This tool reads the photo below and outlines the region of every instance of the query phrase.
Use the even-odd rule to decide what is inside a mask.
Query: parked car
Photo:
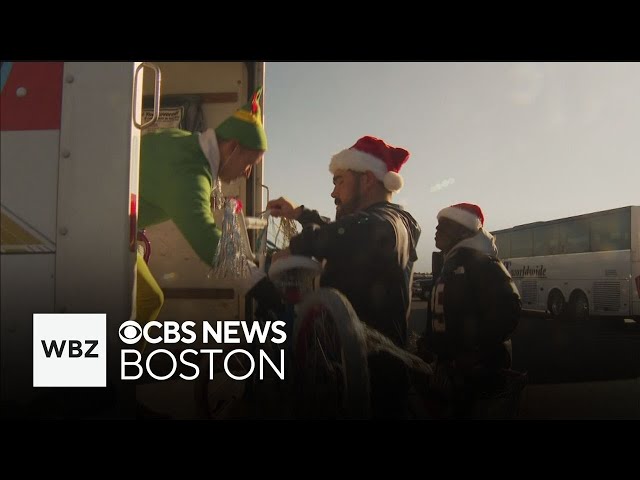
[[[433,276],[427,276],[415,279],[414,280],[412,286],[412,292],[413,296],[420,298],[427,301],[430,299],[431,294],[431,290],[433,286]]]

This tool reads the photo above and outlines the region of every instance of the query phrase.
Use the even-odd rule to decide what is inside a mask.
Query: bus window
[[[589,225],[587,221],[581,220],[570,222],[562,225],[562,232],[561,239],[563,246],[563,253],[581,253],[590,251],[590,242]]]
[[[510,233],[503,233],[495,235],[496,244],[498,251],[498,255],[501,259],[505,258],[509,258],[511,256],[510,241]]]
[[[614,212],[594,218],[591,222],[591,251],[606,251],[630,249],[630,214],[629,210],[623,210]]]
[[[526,230],[514,231],[511,235],[511,258],[524,257],[531,257],[533,250],[533,237],[531,228]]]
[[[548,225],[550,226],[539,227],[533,230],[533,255],[538,256],[553,255],[563,253],[560,244],[559,228],[555,225]]]

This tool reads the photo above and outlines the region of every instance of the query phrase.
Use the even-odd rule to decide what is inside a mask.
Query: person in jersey
[[[483,416],[480,408],[483,404],[480,399],[489,397],[501,388],[505,380],[504,373],[511,368],[512,361],[511,336],[518,325],[521,309],[520,295],[510,275],[498,257],[498,252],[492,235],[484,229],[484,215],[478,204],[460,203],[441,209],[437,215],[438,222],[435,235],[436,246],[444,255],[443,267],[434,283],[428,310],[427,328],[418,343],[422,357],[435,363],[435,374],[445,386],[450,401],[447,415],[457,418],[479,418]]]

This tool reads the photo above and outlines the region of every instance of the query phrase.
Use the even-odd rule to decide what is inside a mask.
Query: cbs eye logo
[[[119,330],[119,335],[122,342],[129,345],[133,345],[139,341],[143,334],[142,329],[138,323],[134,320],[124,321]]]

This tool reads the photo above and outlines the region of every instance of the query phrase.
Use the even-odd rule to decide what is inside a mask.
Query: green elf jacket
[[[142,135],[141,144],[138,227],[142,229],[168,220],[172,220],[196,253],[207,264],[212,264],[221,234],[212,214],[210,200],[213,182],[212,167],[217,177],[217,162],[214,168],[203,152],[198,134],[176,129],[162,129]],[[211,130],[204,134],[212,135],[215,144],[215,136]]]

